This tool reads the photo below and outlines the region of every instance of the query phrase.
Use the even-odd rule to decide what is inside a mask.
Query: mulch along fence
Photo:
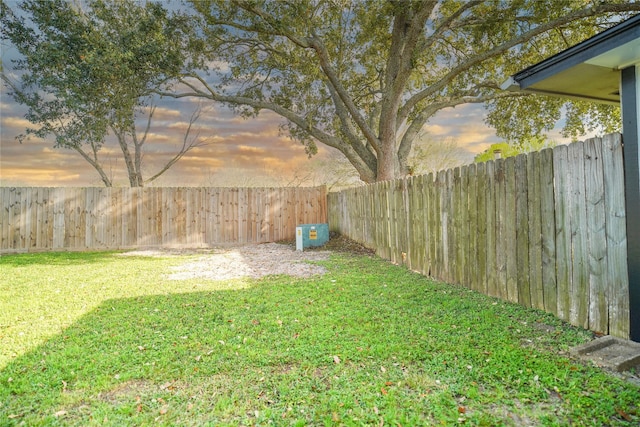
[[[219,244],[271,242],[295,238],[295,227],[300,223],[327,223],[326,188],[203,188],[199,187],[95,188],[70,188],[2,187],[0,191],[1,208],[0,215],[0,253],[54,250],[94,250],[151,247],[171,247],[176,246],[203,247]]]
[[[624,338],[629,336],[629,308],[623,166],[621,136],[616,134],[506,159],[471,165],[428,175],[377,183],[329,194],[329,222],[331,229],[374,249],[378,255],[440,280],[461,285],[498,298],[547,311],[575,325]]]

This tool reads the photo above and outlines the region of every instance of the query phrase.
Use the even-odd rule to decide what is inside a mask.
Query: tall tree
[[[160,3],[153,2],[92,0],[73,2],[65,0],[25,0],[14,11],[2,0],[0,6],[1,38],[11,43],[22,56],[14,61],[14,71],[3,67],[1,77],[15,100],[29,108],[26,117],[34,126],[18,137],[21,141],[31,135],[45,138],[51,135],[55,136],[55,146],[75,150],[97,171],[106,186],[113,186],[112,178],[104,167],[100,154],[109,137],[116,141],[127,169],[130,187],[138,187],[159,177],[190,150],[203,142],[190,133],[198,114],[194,113],[189,122],[183,140],[172,157],[145,181],[143,174],[143,152],[148,143],[152,143],[149,131],[155,110],[153,90],[170,77],[175,76],[189,66],[187,33],[192,27],[184,17],[169,14]],[[11,73],[19,74],[20,81],[12,78]]]
[[[600,1],[576,0],[421,0],[386,1],[382,0],[192,0],[191,4],[201,22],[201,40],[216,57],[207,73],[186,75],[181,79],[182,87],[164,93],[175,97],[198,96],[229,104],[248,117],[264,109],[274,111],[285,119],[284,129],[314,153],[317,141],[340,150],[357,170],[362,180],[369,182],[403,176],[409,172],[408,160],[414,141],[431,118],[441,110],[469,103],[486,104],[490,111],[488,120],[503,135],[538,134],[558,119],[564,101],[536,99],[522,94],[501,91],[499,85],[509,75],[620,21],[630,11],[640,10],[640,4],[621,0]],[[568,133],[581,131],[582,122],[574,118],[595,113],[609,126],[615,118],[615,109],[594,110],[584,104],[571,104]],[[512,117],[510,110],[545,112],[536,116],[528,115],[521,121]]]

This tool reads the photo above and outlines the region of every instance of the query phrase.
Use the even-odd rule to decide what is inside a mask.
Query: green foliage
[[[488,149],[475,156],[474,161],[477,163],[486,162],[495,159],[498,151],[501,158],[513,157],[521,154],[535,151],[539,151],[545,148],[551,148],[557,144],[553,141],[549,140],[543,136],[538,136],[536,137],[532,137],[520,139],[517,143],[507,142],[496,143],[491,145]]]
[[[438,283],[375,257],[341,254],[321,263],[329,270],[325,275],[306,279],[278,276],[242,281],[168,280],[171,267],[194,260],[193,256],[151,257],[122,256],[114,253],[11,254],[0,258],[0,356],[0,425],[53,425],[429,425],[596,425],[637,426],[639,386],[567,357],[567,349],[591,339],[589,332],[571,327],[547,314],[490,298],[461,287]]]
[[[496,152],[500,153],[500,157],[504,158],[513,157],[517,155],[523,153],[518,148],[506,142],[492,144],[492,145],[485,151],[475,156],[474,162],[479,163],[485,162],[493,160],[498,156]]]
[[[490,110],[488,121],[500,134],[514,140],[521,136],[534,136],[553,127],[559,119],[565,100],[540,98],[500,90],[500,85],[509,75],[583,40],[625,18],[630,11],[640,10],[640,4],[620,0],[600,2],[558,0],[543,2],[536,0],[501,1],[442,0],[435,2],[365,0],[361,1],[305,0],[290,2],[270,0],[242,1],[215,0],[205,1],[190,2],[203,23],[200,41],[227,66],[212,67],[213,80],[203,74],[186,77],[181,81],[190,88],[173,96],[194,95],[227,103],[246,115],[256,114],[260,109],[270,109],[286,119],[285,129],[314,153],[316,141],[336,148],[344,154],[365,181],[383,180],[407,174],[412,146],[434,115],[441,110],[469,103],[485,104]],[[578,104],[568,104],[567,134],[578,135],[598,124],[609,130],[617,121],[616,110]]]
[[[131,186],[143,185],[140,166],[142,140],[137,142],[136,121],[139,115],[149,114],[152,91],[168,79],[183,71],[188,64],[186,34],[190,27],[185,19],[177,15],[170,16],[160,3],[152,2],[91,0],[79,3],[62,0],[41,1],[24,0],[14,12],[3,0],[1,7],[2,39],[10,42],[22,56],[14,62],[14,72],[20,74],[20,84],[11,80],[4,69],[2,80],[12,88],[11,94],[16,101],[29,108],[26,117],[34,126],[19,137],[22,141],[29,135],[45,138],[51,135],[55,136],[55,146],[77,150],[99,171],[105,184],[110,185],[110,180],[101,169],[97,156],[109,132],[116,136],[128,167]]]
[[[564,110],[564,127],[562,131],[563,136],[575,140],[584,135],[595,131],[604,134],[621,131],[622,122],[618,106],[581,101],[568,102],[560,98],[537,95],[524,98],[516,98],[500,99],[490,102],[488,106],[489,110],[487,118],[487,123],[494,127],[498,135],[509,140],[516,140],[537,137],[552,129],[562,117]]]
[[[441,110],[469,103],[485,104],[489,110],[487,122],[508,140],[539,135],[552,128],[566,111],[566,134],[574,137],[598,127],[607,132],[619,126],[618,109],[502,91],[499,86],[508,76],[623,20],[640,5],[625,0],[595,1],[538,0],[494,1],[445,0],[427,2],[304,0],[289,2],[277,0],[194,0],[179,13],[169,14],[159,2],[90,0],[83,2],[24,0],[20,17],[2,2],[2,37],[11,41],[25,57],[16,66],[23,74],[22,87],[14,86],[14,98],[30,107],[28,119],[41,126],[27,131],[38,136],[55,134],[57,145],[79,150],[83,145],[90,147],[82,156],[93,165],[109,128],[118,138],[134,186],[141,184],[141,141],[136,142],[135,120],[154,92],[176,97],[197,96],[232,106],[248,118],[267,108],[284,118],[282,129],[304,144],[310,156],[316,152],[318,142],[340,150],[364,180],[370,182],[410,174],[410,152],[431,119]],[[133,141],[135,154],[128,157],[126,136]]]

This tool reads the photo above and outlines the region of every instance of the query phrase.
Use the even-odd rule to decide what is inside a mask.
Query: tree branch
[[[417,93],[410,98],[400,110],[398,117],[398,122],[404,122],[414,107],[421,101],[443,89],[456,77],[474,66],[503,53],[514,47],[526,42],[539,35],[551,30],[556,27],[581,19],[603,13],[609,13],[640,10],[640,3],[620,4],[612,4],[600,3],[595,6],[578,10],[549,22],[540,25],[524,33],[493,48],[474,56],[459,64],[448,72],[433,85]]]
[[[131,187],[137,187],[136,171],[132,157],[123,131],[117,128],[113,125],[110,125],[111,129],[116,137],[124,158],[127,169],[129,181]]]
[[[144,131],[143,136],[140,141],[137,145],[141,147],[145,144],[148,134],[150,130],[152,118],[154,114],[156,109],[156,105],[151,105],[151,107],[148,116],[146,126]]]
[[[496,99],[522,97],[531,96],[531,94],[514,92],[499,92],[501,93],[487,95],[475,96],[470,95],[457,98],[444,100],[430,105],[429,108],[420,113],[411,123],[405,132],[399,145],[398,152],[398,156],[401,161],[408,158],[415,138],[429,119],[437,112],[445,108],[449,108],[468,103],[482,103]]]
[[[424,42],[420,44],[420,49],[428,49],[433,45],[440,35],[450,28],[455,21],[457,19],[466,11],[482,3],[482,0],[473,0],[465,3],[455,12],[446,18],[432,33],[432,34],[425,38]]]
[[[106,188],[107,187],[113,187],[111,180],[104,171],[101,165],[97,160],[97,157],[94,161],[86,152],[79,147],[74,145],[75,146],[69,147],[74,150],[78,153],[97,171],[101,178]]]
[[[397,104],[394,98],[398,98],[401,96],[407,80],[411,74],[412,70],[411,65],[418,42],[424,30],[425,23],[437,5],[437,1],[424,1],[420,9],[415,14],[411,14],[411,9],[404,5],[400,5],[401,12],[395,17],[391,37],[391,46],[389,50],[389,58],[387,64],[387,72],[385,86],[386,91],[389,91],[394,95],[390,97],[391,104]]]
[[[329,84],[329,89],[336,108],[336,112],[341,123],[343,132],[348,139],[350,144],[361,159],[365,161],[371,168],[375,168],[376,160],[375,154],[372,150],[371,145],[362,143],[362,141],[358,138],[355,130],[351,124],[350,118],[333,87]]]
[[[275,103],[252,98],[232,95],[223,95],[216,92],[204,79],[197,75],[184,76],[196,80],[206,91],[206,92],[184,78],[179,82],[191,89],[191,92],[176,93],[160,91],[155,92],[161,96],[166,96],[177,99],[187,97],[199,97],[227,104],[236,105],[246,105],[259,110],[263,109],[272,111],[295,125],[306,132],[312,137],[324,144],[342,151],[349,159],[354,161],[354,166],[362,176],[366,177],[370,180],[375,176],[374,169],[371,169],[371,165],[358,157],[354,149],[351,145],[336,137],[314,126],[311,126],[304,116],[298,114]]]
[[[369,126],[366,120],[361,114],[347,90],[345,89],[335,71],[330,63],[329,56],[325,46],[320,39],[314,36],[311,43],[312,48],[316,51],[321,67],[329,82],[335,91],[369,144],[373,147],[376,152],[380,152],[379,138]]]
[[[311,48],[315,51],[320,63],[322,69],[327,78],[328,84],[332,85],[339,98],[370,145],[377,151],[379,151],[379,144],[378,137],[368,125],[367,122],[358,109],[347,90],[344,88],[331,64],[328,51],[318,36],[314,34],[310,37],[299,37],[289,30],[288,32],[281,22],[262,9],[246,1],[238,0],[234,2],[240,8],[257,16],[265,22],[269,27],[273,29],[272,34],[281,36],[286,38],[296,45],[302,48]]]
[[[244,10],[253,14],[259,17],[269,25],[274,30],[271,34],[285,37],[298,46],[303,48],[307,48],[311,47],[308,39],[303,37],[299,37],[289,31],[286,31],[280,21],[269,14],[262,9],[254,5],[247,1],[241,0],[235,0],[233,3]],[[263,30],[256,29],[252,31],[258,31],[263,32]]]

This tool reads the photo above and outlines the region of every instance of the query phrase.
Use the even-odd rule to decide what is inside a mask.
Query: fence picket
[[[329,208],[338,222],[331,228],[351,238],[361,221],[375,230],[374,241],[366,244],[375,248],[379,256],[398,262],[401,252],[407,252],[411,269],[451,283],[459,283],[481,292],[549,312],[576,325],[626,338],[629,332],[628,281],[626,269],[626,246],[622,154],[620,135],[614,135],[588,142],[572,144],[503,160],[494,161],[436,173],[432,175],[359,187],[357,204],[348,196],[356,190],[350,189],[329,196]],[[358,216],[351,211],[361,209],[368,198],[376,208],[374,217]],[[397,196],[405,185],[402,198]]]
[[[527,164],[528,201],[529,233],[529,283],[531,294],[531,305],[535,308],[544,309],[544,294],[542,284],[542,239],[541,216],[540,177],[540,154],[537,152],[528,154],[529,160]]]
[[[508,255],[506,251],[507,243],[507,233],[506,229],[507,225],[506,198],[506,170],[505,160],[501,159],[495,162],[495,184],[496,188],[495,209],[496,209],[495,220],[496,235],[495,239],[496,254],[495,258],[496,278],[496,296],[502,299],[507,299],[508,292],[507,285],[507,271],[506,267]]]
[[[504,168],[505,172],[505,190],[504,213],[504,244],[506,276],[506,299],[511,302],[518,302],[518,292],[517,261],[517,251],[516,202],[517,198],[516,189],[516,171],[515,158],[511,157],[506,159]]]
[[[444,198],[446,179],[446,171],[439,171],[436,175],[433,198],[434,201],[432,235],[431,237],[434,241],[434,259],[432,271],[432,277],[440,279],[444,278],[445,251],[444,246],[446,243],[446,213],[443,202]]]
[[[498,272],[496,268],[496,220],[495,165],[495,161],[490,161],[486,163],[487,192],[485,193],[486,203],[486,261],[487,283],[487,294],[491,296],[498,296],[497,285],[497,276]]]
[[[477,285],[474,289],[483,293],[488,293],[487,260],[487,208],[486,204],[487,200],[486,193],[491,190],[486,187],[488,183],[485,162],[477,165],[476,170],[477,188],[476,192],[477,196],[477,247],[475,248],[477,259],[477,270],[478,280]]]
[[[589,299],[587,253],[587,238],[584,233],[586,229],[585,186],[584,163],[584,145],[582,141],[569,146],[569,170],[573,171],[569,184],[570,189],[569,196],[569,211],[571,222],[572,272],[571,303],[570,316],[572,323],[587,328],[589,324],[588,315]]]
[[[0,215],[0,252],[5,253],[53,249],[76,250],[115,249],[136,247],[186,245],[196,247],[227,243],[254,243],[294,238],[296,224],[327,222],[327,197],[325,187],[287,190],[275,188],[250,189],[206,188],[63,188],[39,188],[5,187],[0,189],[1,202]],[[284,210],[286,220],[281,219]]]
[[[546,149],[540,152],[540,175],[541,229],[541,250],[543,298],[545,311],[558,315],[557,281],[556,276],[556,234],[554,208],[553,157],[553,151],[550,149]]]
[[[619,190],[624,187],[624,171],[621,166],[623,153],[621,139],[619,134],[605,136],[603,140],[603,181],[605,192],[606,241],[608,260],[606,267],[608,309],[609,321],[609,333],[616,336],[625,337],[629,336],[629,309],[628,276],[626,257],[626,228],[624,192]]]
[[[450,227],[449,237],[450,239],[450,251],[451,255],[450,260],[450,283],[461,284],[460,271],[460,267],[462,264],[462,257],[461,250],[464,242],[460,236],[462,216],[461,195],[461,182],[460,167],[456,167],[452,172],[451,204]]]
[[[424,196],[425,200],[424,201],[427,213],[425,235],[427,250],[427,257],[424,269],[429,276],[435,277],[437,246],[437,237],[438,231],[436,219],[437,215],[437,203],[438,199],[436,191],[437,191],[436,183],[437,175],[431,172],[427,177],[426,182],[426,191]]]
[[[526,155],[520,155],[515,158],[515,167],[516,215],[516,249],[517,269],[516,273],[518,288],[517,292],[518,296],[518,302],[527,307],[531,307],[531,291],[529,269],[529,227],[528,194],[527,165],[528,159]]]
[[[589,329],[602,333],[607,330],[608,318],[608,309],[606,295],[606,284],[604,275],[606,270],[607,256],[605,224],[605,206],[602,161],[602,144],[597,143],[593,138],[585,142],[585,187],[587,230],[588,263],[589,283]]]

